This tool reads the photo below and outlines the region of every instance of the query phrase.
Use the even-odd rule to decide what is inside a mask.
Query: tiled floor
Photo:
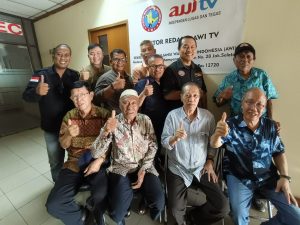
[[[60,221],[53,218],[46,211],[44,205],[49,192],[53,186],[51,179],[43,135],[42,131],[37,128],[12,135],[0,138],[0,225],[63,225]],[[148,215],[141,216],[133,212],[131,217],[125,221],[127,225],[158,225],[158,222],[152,222]],[[225,225],[232,225],[230,218],[226,218]],[[252,220],[250,225],[258,225],[260,221]],[[114,224],[107,217],[107,224]],[[168,224],[174,224],[173,222]]]

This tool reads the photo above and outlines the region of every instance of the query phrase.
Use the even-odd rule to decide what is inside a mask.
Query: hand
[[[104,128],[105,132],[110,133],[114,132],[115,128],[116,129],[118,122],[116,118],[115,119],[115,114],[116,114],[115,110],[112,110],[112,113],[110,119],[109,117],[106,123]]]
[[[89,71],[84,69],[83,67],[81,71],[80,72],[80,73],[82,80],[87,81],[89,79],[90,75]]]
[[[126,81],[125,83],[125,79],[122,79],[120,73],[118,73],[118,75],[116,79],[112,84],[115,90],[117,90],[124,89]]]
[[[140,169],[138,173],[138,178],[136,182],[132,183],[132,189],[136,189],[140,188],[143,182],[145,174],[145,171],[142,169]]]
[[[218,99],[218,101],[222,103],[224,101],[230,100],[232,96],[233,90],[233,86],[230,86],[226,88],[219,94]]]
[[[43,96],[47,95],[49,89],[49,85],[46,83],[44,83],[44,75],[41,75],[40,77],[40,81],[37,87],[36,88],[36,93],[41,96]]]
[[[145,96],[151,96],[153,93],[153,85],[150,84],[149,86],[149,81],[147,78],[146,84],[144,88],[143,93]]]
[[[229,131],[229,127],[227,123],[226,122],[227,115],[226,112],[223,112],[222,117],[220,121],[218,121],[215,132],[215,135],[219,137],[224,137],[228,135]]]
[[[218,179],[218,177],[215,173],[214,169],[213,168],[213,162],[211,160],[207,160],[204,166],[204,167],[201,172],[202,175],[206,173],[208,174],[208,180],[210,183],[211,179],[213,183],[217,183]]]
[[[69,134],[69,136],[74,137],[78,136],[79,134],[79,126],[75,124],[72,124],[72,122],[70,118],[68,121],[67,131]]]
[[[102,157],[99,158],[91,162],[84,171],[84,175],[85,177],[91,175],[89,174],[97,173],[100,169],[102,164],[105,159]]]
[[[280,192],[281,190],[284,194],[289,204],[291,204],[291,203],[298,207],[298,204],[295,198],[291,192],[289,182],[286,178],[281,178],[277,181],[277,185],[275,191],[276,192]]]
[[[187,134],[185,130],[184,131],[184,126],[182,121],[180,124],[180,126],[176,131],[174,138],[175,138],[175,141],[180,141],[181,139],[185,139],[187,136]]]

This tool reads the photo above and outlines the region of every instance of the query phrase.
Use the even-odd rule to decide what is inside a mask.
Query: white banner
[[[183,36],[188,35],[194,36],[197,41],[197,56],[194,60],[195,63],[200,65],[205,74],[228,73],[235,68],[232,60],[235,46],[241,42],[242,38],[246,6],[247,0],[153,0],[151,1],[147,0],[132,6],[129,19],[129,41],[130,39],[131,68],[141,63],[140,50],[139,43],[144,40],[151,40],[156,48],[156,52],[164,57],[167,65],[174,61],[179,57],[178,52],[178,39]]]

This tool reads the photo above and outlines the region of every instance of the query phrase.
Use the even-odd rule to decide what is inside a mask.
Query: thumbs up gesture
[[[215,135],[220,137],[224,137],[228,135],[229,131],[229,127],[226,121],[227,117],[227,116],[226,112],[223,112],[222,117],[220,121],[218,121],[215,132]]]
[[[116,118],[115,119],[115,114],[116,114],[115,110],[112,110],[112,113],[110,119],[109,117],[105,125],[104,129],[106,133],[110,133],[114,132],[115,128],[116,129],[118,122]]]
[[[146,84],[144,88],[143,93],[145,96],[151,96],[153,93],[153,85],[149,84],[149,80],[147,78]]]
[[[49,85],[48,84],[44,82],[44,75],[41,75],[40,77],[40,81],[36,88],[36,93],[41,96],[43,96],[47,95],[49,89]]]
[[[117,90],[119,90],[124,89],[125,85],[125,79],[121,78],[121,76],[119,72],[118,75],[116,79],[112,84],[114,89]]]
[[[178,129],[177,129],[174,138],[175,136],[175,141],[179,141],[186,138],[187,136],[187,134],[185,130],[184,129],[183,121],[182,120]]]
[[[82,80],[87,81],[89,79],[90,75],[89,71],[84,69],[83,67],[81,71],[80,70],[80,75]]]
[[[79,135],[79,126],[76,124],[72,124],[71,118],[70,120],[69,118],[68,123],[67,130],[69,134],[71,137],[75,137]]]

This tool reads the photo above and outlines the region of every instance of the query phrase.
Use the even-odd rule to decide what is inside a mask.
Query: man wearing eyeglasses
[[[48,212],[55,217],[61,220],[65,225],[79,225],[88,224],[88,220],[83,209],[74,201],[74,197],[82,183],[86,182],[91,185],[91,196],[88,201],[98,225],[104,225],[103,217],[107,204],[106,200],[107,188],[107,178],[105,170],[108,166],[104,156],[93,160],[90,151],[91,146],[110,115],[109,111],[103,108],[98,107],[92,104],[94,94],[91,89],[88,83],[84,81],[78,81],[73,84],[71,92],[71,98],[76,108],[72,109],[64,116],[60,131],[60,144],[68,153],[68,159],[64,164],[53,189],[49,195],[46,205]],[[102,164],[101,169],[98,163]]]
[[[236,69],[225,77],[219,86],[213,97],[213,99],[217,106],[221,106],[230,103],[230,116],[234,116],[240,114],[242,110],[241,105],[242,98],[246,91],[253,87],[257,87],[261,88],[265,92],[267,99],[267,104],[264,111],[263,116],[267,116],[268,118],[273,119],[273,115],[272,100],[278,98],[278,94],[276,89],[267,73],[264,70],[254,67],[254,63],[256,58],[256,53],[254,48],[251,44],[247,43],[241,43],[236,47],[233,60],[236,67]],[[265,202],[257,198],[253,198],[253,204],[254,208],[261,212],[265,212]],[[280,128],[280,124],[281,123],[277,122],[278,131]]]
[[[68,68],[71,58],[71,48],[65,44],[60,44],[53,49],[53,66],[36,71],[32,76],[23,94],[23,100],[30,102],[38,102],[41,116],[41,127],[44,131],[44,136],[46,144],[51,173],[53,181],[56,182],[59,173],[62,167],[64,160],[64,152],[59,143],[59,131],[63,116],[71,109],[74,108],[74,104],[70,99],[70,91],[73,83],[79,79],[79,73],[76,71]]]
[[[249,225],[249,211],[254,193],[258,193],[270,201],[277,208],[277,214],[268,221],[261,223],[261,225],[269,225],[282,224],[289,225],[300,224],[300,210],[290,188],[291,177],[289,176],[287,160],[285,154],[285,148],[278,134],[276,124],[273,120],[262,116],[267,104],[267,98],[263,91],[258,88],[251,88],[243,96],[241,105],[243,113],[228,119],[224,112],[222,118],[218,123],[215,131],[210,140],[210,145],[215,148],[225,145],[226,149],[224,159],[224,174],[226,179],[231,210],[233,220],[236,225]]]
[[[145,99],[141,107],[141,112],[149,116],[152,122],[155,132],[157,139],[158,145],[158,149],[155,160],[157,161],[161,153],[161,136],[165,119],[167,115],[168,111],[167,105],[162,93],[160,89],[160,79],[163,74],[165,69],[164,60],[161,55],[155,54],[149,58],[148,62],[149,70],[149,76],[141,80],[135,85],[135,89],[140,95],[146,87],[150,92],[148,96],[144,95]]]
[[[96,84],[95,91],[95,98],[96,104],[103,104],[104,107],[110,110],[115,110],[117,114],[120,113],[119,104],[119,98],[123,90],[129,89],[133,89],[133,84],[132,79],[129,74],[126,73],[125,68],[127,61],[126,54],[124,50],[120,49],[114,49],[110,54],[110,61],[112,69],[101,76],[98,80]]]

